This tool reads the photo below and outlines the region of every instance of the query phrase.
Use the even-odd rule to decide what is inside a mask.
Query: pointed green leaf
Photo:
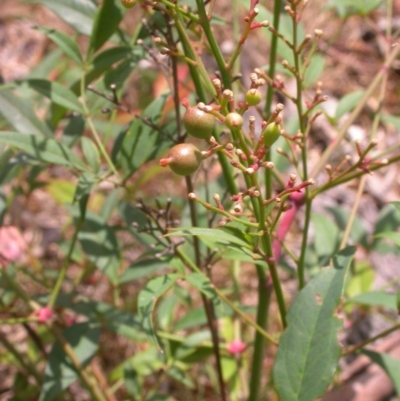
[[[319,259],[319,264],[322,266],[326,266],[329,262],[329,260],[334,253],[338,247],[339,233],[337,226],[331,219],[322,214],[318,213],[312,213],[311,217],[314,228],[315,235],[314,242],[314,247]]]
[[[324,393],[329,385],[335,372],[341,353],[341,349],[338,343],[337,335],[341,327],[341,322],[334,316],[335,310],[340,302],[346,271],[354,256],[355,248],[349,247],[336,254],[333,259],[333,267],[324,269],[305,286],[298,295],[291,306],[287,316],[287,327],[280,339],[273,372],[274,381],[281,400],[290,401],[313,401]]]
[[[119,279],[119,283],[122,284],[133,281],[151,274],[159,270],[168,268],[170,265],[170,257],[165,258],[159,258],[139,260],[128,267],[121,275]]]
[[[46,27],[38,26],[35,28],[42,32],[50,39],[72,60],[79,65],[83,64],[82,56],[79,48],[76,42],[69,36],[62,32],[55,29],[48,28]]]
[[[325,68],[325,59],[322,55],[316,54],[311,60],[310,65],[307,67],[304,78],[304,84],[306,88],[308,88],[316,82]]]
[[[96,11],[96,7],[93,1],[89,0],[67,0],[69,1],[61,0],[26,0],[26,2],[31,3],[41,4],[47,7],[65,22],[75,29],[79,33],[89,36],[92,30],[92,26]]]
[[[102,72],[111,66],[115,63],[131,56],[132,58],[136,52],[138,56],[138,48],[122,47],[114,47],[105,50],[102,52],[97,54],[93,60],[91,64],[93,70]]]
[[[98,50],[111,36],[117,29],[119,24],[124,16],[124,8],[119,0],[104,0],[102,5],[97,11],[90,39],[88,54],[92,54]]]
[[[46,124],[39,120],[34,111],[31,104],[16,96],[8,90],[0,90],[0,113],[16,131],[25,132],[30,132],[38,135],[50,137],[54,135],[52,133],[49,129]]]
[[[98,269],[105,273],[112,283],[116,285],[118,281],[118,270],[120,266],[120,257],[119,248],[116,236],[112,227],[111,227],[99,216],[92,212],[86,211],[86,218],[82,228],[79,230],[78,238],[87,257]]]
[[[157,130],[141,121],[135,118],[128,131],[124,136],[121,143],[116,143],[119,148],[113,150],[113,154],[117,155],[118,161],[122,168],[125,180],[146,162],[160,154],[163,150],[162,144],[165,143],[165,136],[161,135]],[[166,93],[156,99],[146,108],[142,114],[142,118],[147,118],[151,120],[152,124],[158,124],[161,117],[161,113],[169,93]]]
[[[67,147],[53,139],[49,138],[48,139],[32,134],[24,134],[13,132],[0,132],[0,143],[16,148],[26,153],[42,162],[56,164],[74,168],[85,171],[86,167],[76,154]]]
[[[387,308],[391,310],[397,311],[397,307],[396,294],[392,293],[388,293],[376,291],[368,292],[360,294],[349,299],[347,302],[351,303],[355,303],[365,305],[379,307],[383,307]]]
[[[383,353],[379,353],[372,351],[364,349],[362,353],[368,356],[371,360],[377,364],[387,373],[390,378],[398,396],[400,396],[400,374],[399,376],[400,368],[400,360],[393,357],[387,354]]]
[[[64,87],[60,84],[56,82],[52,82],[44,79],[29,79],[20,82],[26,83],[30,88],[40,93],[51,100],[52,102],[65,108],[69,110],[79,112],[77,113],[83,114],[84,112],[82,106],[79,101],[76,95],[69,89]]]
[[[84,155],[86,160],[94,172],[96,173],[99,171],[100,167],[100,155],[99,151],[97,147],[91,139],[86,137],[82,137],[81,140],[82,147],[82,151]]]
[[[78,181],[78,183],[76,187],[73,200],[75,201],[79,201],[82,197],[87,196],[89,195],[91,191],[93,186],[96,182],[96,176],[91,173],[83,173],[80,177]]]
[[[167,274],[150,280],[140,292],[138,296],[138,313],[144,330],[149,339],[161,350],[161,344],[159,340],[154,326],[152,314],[157,300],[160,297],[171,288],[179,277],[177,274]]]
[[[221,301],[214,289],[213,285],[209,279],[205,275],[198,273],[191,273],[185,277],[186,281],[188,282],[202,293],[216,305],[216,306],[221,304]]]
[[[124,381],[126,390],[130,396],[134,399],[140,399],[143,392],[143,378],[140,376],[132,365],[133,364],[126,364],[124,371]]]
[[[375,237],[373,238],[382,238],[387,239],[391,241],[399,247],[400,247],[400,233],[398,232],[383,232],[373,236]]]
[[[346,95],[341,98],[338,104],[334,118],[336,120],[340,119],[345,113],[352,111],[359,102],[363,96],[365,91],[361,90],[362,91],[357,91]]]
[[[71,362],[62,349],[60,344],[56,343],[53,347],[48,357],[44,380],[40,394],[39,401],[51,401],[66,388],[76,381],[79,376]],[[67,328],[63,333],[64,338],[71,346],[79,361],[83,366],[87,365],[96,352],[97,352],[100,334],[100,330],[99,326],[92,323],[85,322],[76,324]]]
[[[388,202],[395,207],[398,212],[400,212],[400,201],[391,201],[393,202]]]
[[[218,228],[193,228],[189,227],[187,228],[174,229],[173,231],[165,236],[197,236],[201,238],[203,237],[208,240],[212,240],[218,243],[227,245],[232,244],[240,246],[244,248],[251,249],[253,248],[251,244],[242,239],[241,239]]]

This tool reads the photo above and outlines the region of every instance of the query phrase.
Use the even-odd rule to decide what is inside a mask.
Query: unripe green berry
[[[202,155],[199,149],[195,145],[187,143],[184,143],[173,146],[170,150],[167,158],[160,160],[160,165],[164,166],[168,165],[174,173],[179,175],[186,176],[193,174],[199,167],[201,163],[202,159]]]
[[[263,141],[264,145],[268,148],[272,146],[278,139],[280,135],[281,130],[279,125],[274,122],[273,122],[266,127],[262,133]]]
[[[201,139],[208,139],[211,137],[215,124],[215,117],[211,114],[205,112],[197,107],[187,107],[186,111],[182,118],[183,124],[188,134],[194,137]]]
[[[261,101],[262,95],[261,97],[261,92],[257,89],[253,88],[246,92],[245,99],[247,103],[251,106],[255,106],[259,104]]]
[[[121,0],[122,5],[126,8],[128,9],[133,7],[135,5],[136,1],[137,0]]]
[[[226,125],[230,128],[241,128],[243,124],[243,119],[241,115],[235,112],[231,112],[226,116],[224,121]]]

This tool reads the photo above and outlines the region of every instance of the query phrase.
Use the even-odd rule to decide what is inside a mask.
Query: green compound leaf
[[[140,292],[138,296],[138,313],[143,329],[150,340],[160,349],[162,348],[154,326],[152,315],[157,299],[167,292],[175,283],[180,276],[176,274],[168,274],[150,280],[144,288]]]
[[[335,255],[333,259],[333,267],[323,270],[305,286],[295,299],[287,315],[287,327],[280,340],[273,372],[274,381],[281,400],[290,401],[313,401],[324,393],[329,385],[335,372],[341,353],[341,349],[338,343],[337,335],[342,323],[333,315],[339,303],[342,292],[346,271],[352,260],[355,252],[355,247],[348,247]]]
[[[390,378],[398,396],[400,396],[400,377],[399,373],[400,369],[400,360],[396,359],[389,355],[384,353],[379,353],[368,350],[362,350],[362,353],[368,356],[371,360],[377,364],[387,373]]]
[[[65,389],[78,379],[78,374],[71,362],[57,342],[53,347],[49,355],[39,401],[51,401]],[[100,327],[96,324],[86,322],[76,324],[67,328],[63,333],[65,340],[70,344],[80,363],[84,366],[87,364],[97,351],[100,334]]]
[[[73,168],[80,170],[86,170],[86,166],[76,154],[66,146],[50,138],[46,138],[33,134],[23,134],[15,132],[8,132],[0,132],[0,144],[5,144],[11,147],[14,147],[24,152],[42,162],[52,164],[56,164]]]

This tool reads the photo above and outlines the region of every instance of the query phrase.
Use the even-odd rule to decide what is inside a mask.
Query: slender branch
[[[85,117],[97,146],[101,154],[104,158],[111,171],[112,171],[117,178],[119,183],[121,182],[121,178],[119,173],[117,169],[109,156],[95,127],[91,118],[89,109],[86,102],[86,98],[85,94],[86,90],[86,83],[85,85],[86,78],[83,72],[81,79],[81,102],[85,115]]]
[[[31,361],[27,361],[24,357],[14,345],[8,341],[7,337],[0,331],[0,342],[17,360],[26,371],[29,374],[31,374],[39,385],[41,384],[43,379],[41,374],[36,367]]]
[[[211,28],[208,16],[206,12],[205,7],[203,0],[196,0],[196,3],[199,15],[200,20],[200,24],[203,30],[208,42],[220,72],[224,88],[229,90],[231,87],[231,77],[220,49],[215,38]]]
[[[386,60],[379,72],[378,72],[365,92],[362,98],[350,115],[339,129],[336,139],[329,145],[318,161],[312,172],[312,176],[316,177],[323,168],[332,154],[340,144],[350,126],[351,126],[362,110],[367,102],[371,97],[374,91],[377,89],[385,75],[387,75],[389,69],[395,61],[400,51],[400,44],[396,43],[386,59]]]
[[[363,348],[367,345],[371,343],[372,343],[380,338],[385,337],[395,331],[399,330],[400,328],[400,323],[368,339],[362,342],[361,343],[349,348],[342,351],[342,356],[346,356],[355,352]]]
[[[265,339],[273,344],[278,345],[277,341],[274,337],[269,334],[249,317],[228,298],[225,295],[222,291],[217,288],[218,287],[213,286],[213,287],[219,298],[223,300],[226,304],[234,310],[236,314],[242,318],[260,334],[265,337]],[[182,260],[185,263],[194,271],[203,275],[205,275],[196,265],[181,249],[177,249],[177,254]]]

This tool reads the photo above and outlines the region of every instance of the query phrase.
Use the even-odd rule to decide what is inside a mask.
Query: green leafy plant
[[[309,6],[305,0],[274,1],[273,10],[256,0],[230,2],[233,24],[212,8],[219,2],[148,0],[61,1],[28,0],[48,8],[75,31],[74,36],[46,26],[35,27],[55,45],[30,75],[0,86],[1,148],[0,238],[6,244],[0,252],[0,306],[2,327],[25,331],[24,348],[0,327],[0,359],[15,370],[12,400],[21,400],[26,389],[40,401],[81,399],[86,392],[93,401],[136,400],[184,400],[189,399],[314,401],[334,385],[340,358],[360,351],[386,370],[398,392],[398,361],[388,355],[363,348],[398,329],[398,323],[358,344],[342,346],[337,337],[344,332],[340,313],[349,321],[354,310],[380,308],[399,312],[399,295],[385,290],[372,291],[373,272],[367,258],[355,259],[356,248],[369,252],[398,253],[400,217],[398,201],[382,212],[370,236],[357,214],[368,175],[400,160],[398,145],[377,152],[376,132],[380,123],[399,125],[397,117],[383,114],[388,72],[398,57],[397,37],[387,28],[384,61],[367,88],[342,95],[334,112],[323,109],[326,97],[320,78],[331,42],[319,28],[309,32],[303,20]],[[14,206],[27,207],[39,191],[60,210],[54,256],[36,254],[18,225]],[[341,18],[367,18],[380,4],[390,17],[392,2],[356,2],[328,2]],[[239,76],[242,54],[257,34],[270,45],[263,62],[247,76]],[[321,212],[317,201],[332,190],[353,181],[358,186],[350,211],[334,205]],[[335,136],[321,151],[312,136],[317,119],[325,119]],[[348,129],[362,115],[371,124],[364,142],[348,140]],[[232,33],[233,47],[229,54],[222,52],[220,26]],[[379,107],[373,117],[364,114],[366,104],[377,93]],[[146,71],[149,65],[164,74],[166,82]],[[134,86],[134,105],[126,99]],[[59,71],[56,79],[47,78],[52,70]],[[133,17],[135,24],[124,23]]]

